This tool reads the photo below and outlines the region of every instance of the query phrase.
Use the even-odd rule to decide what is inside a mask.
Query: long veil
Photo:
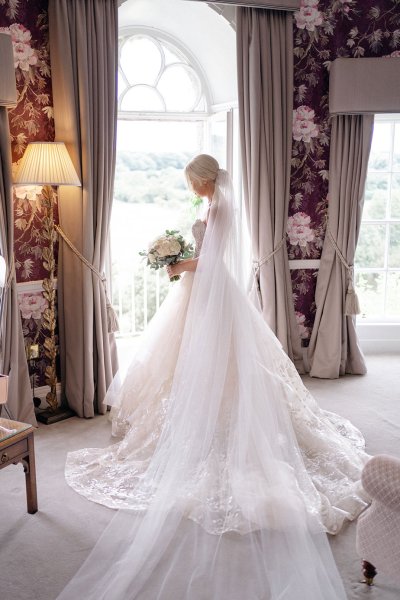
[[[190,299],[179,356],[167,405],[164,425],[154,453],[146,469],[136,482],[141,500],[134,510],[118,510],[85,563],[60,595],[58,599],[157,600],[344,600],[346,596],[319,518],[321,501],[304,466],[287,407],[295,392],[281,374],[281,365],[277,363],[276,339],[235,281],[240,262],[233,191],[229,175],[220,169]]]

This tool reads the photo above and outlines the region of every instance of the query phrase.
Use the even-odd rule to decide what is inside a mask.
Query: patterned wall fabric
[[[54,141],[54,130],[48,28],[48,0],[0,0],[0,31],[7,32],[11,35],[14,54],[14,63],[18,94],[18,103],[15,109],[9,111],[13,171],[14,173],[28,143],[32,141]],[[43,327],[42,314],[48,304],[41,291],[41,280],[48,275],[44,263],[43,250],[48,244],[43,234],[43,223],[46,216],[41,202],[41,188],[33,186],[19,186],[14,188],[14,208],[15,264],[18,283],[35,283],[30,291],[20,289],[18,294],[24,335],[26,344],[39,344],[39,357],[31,365],[31,373],[36,385],[43,385],[45,381],[45,370],[48,363],[43,347],[47,332]],[[58,221],[57,207],[55,217]]]
[[[301,8],[294,13],[294,86],[293,141],[291,184],[291,195],[287,230],[289,259],[320,259],[325,231],[325,218],[329,199],[328,195],[330,124],[328,109],[329,77],[329,65],[336,57],[376,57],[383,56],[396,58],[400,57],[400,0],[301,0]],[[317,271],[309,269],[292,270],[292,277],[296,314],[302,339],[306,341],[310,335],[315,313],[314,299]],[[373,85],[373,73],[371,73],[371,85]]]
[[[0,31],[9,32],[12,38],[18,95],[18,106],[9,112],[13,167],[14,171],[28,143],[32,141],[54,141],[54,122],[53,117],[47,10],[48,0],[0,0]],[[17,282],[40,280],[47,276],[42,264],[41,247],[45,245],[41,235],[41,225],[43,214],[40,199],[40,187],[15,187],[14,205],[15,219],[15,250]]]

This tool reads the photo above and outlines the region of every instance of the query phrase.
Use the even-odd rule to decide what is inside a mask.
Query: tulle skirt
[[[89,448],[69,453],[66,465],[66,480],[76,491],[90,500],[115,509],[147,509],[155,491],[141,487],[142,477],[149,465],[165,423],[173,377],[179,353],[193,279],[193,273],[186,273],[179,282],[172,285],[167,297],[152,321],[121,385],[118,376],[109,391],[105,402],[112,405],[111,414],[113,435],[122,437],[121,441],[106,448]],[[285,403],[304,463],[313,485],[307,486],[306,499],[309,511],[317,514],[327,533],[336,534],[346,520],[353,520],[367,505],[368,499],[360,484],[360,473],[369,456],[364,452],[364,437],[349,421],[336,414],[321,409],[306,388],[292,363],[273,334],[268,335],[270,372],[264,375],[271,380],[268,391],[275,389],[276,401]],[[241,522],[242,514],[220,512],[216,509],[211,517],[200,499],[205,495],[207,504],[218,506],[228,502],[231,474],[227,468],[224,442],[218,448],[214,448],[201,474],[197,473],[193,489],[187,493],[185,514],[212,532],[236,531],[245,532],[249,522]],[[236,493],[247,497],[247,505],[255,494],[267,513],[270,506],[275,504],[281,508],[286,496],[286,484],[280,489],[268,490],[254,465],[250,465],[245,473],[235,474]],[[224,421],[229,420],[229,401],[238,382],[231,348],[229,360],[231,364],[225,384],[225,394],[228,406],[226,411],[221,410],[221,436],[226,430]]]

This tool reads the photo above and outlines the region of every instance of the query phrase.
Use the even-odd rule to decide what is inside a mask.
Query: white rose
[[[322,17],[321,13],[317,9],[318,3],[313,2],[310,0],[303,0],[301,4],[300,10],[295,12],[294,17],[295,15],[296,24],[299,29],[306,29],[309,31],[314,31],[316,27],[322,24]]]
[[[179,242],[172,237],[167,236],[163,236],[154,242],[151,249],[152,251],[157,253],[161,257],[174,256],[178,255],[181,251],[181,246]]]
[[[296,311],[295,314],[298,327],[299,334],[302,340],[303,339],[308,339],[309,335],[309,331],[307,326],[305,326],[305,315],[298,311]]]
[[[16,197],[22,199],[27,199],[31,202],[37,201],[37,195],[40,195],[42,188],[39,186],[23,186],[17,185],[14,186]]]
[[[32,318],[37,320],[41,318],[43,311],[49,306],[47,301],[40,292],[35,294],[21,294],[19,297],[19,307],[23,318],[28,319]]]
[[[311,139],[317,137],[319,133],[319,128],[314,122],[315,113],[314,110],[307,106],[303,105],[293,111],[293,125],[292,127],[293,139],[297,141],[302,141],[309,143]]]
[[[19,68],[24,71],[28,71],[30,65],[33,65],[37,63],[37,56],[35,51],[30,45],[23,42],[13,42],[14,60],[14,68],[20,67]]]
[[[19,42],[26,43],[30,41],[31,39],[31,35],[30,31],[21,24],[13,23],[15,24],[10,25],[9,30],[11,34],[13,42]]]
[[[299,212],[288,218],[287,227],[287,231],[291,245],[297,245],[304,248],[309,242],[313,242],[315,239],[315,235],[310,226],[311,220],[310,216],[303,212]]]

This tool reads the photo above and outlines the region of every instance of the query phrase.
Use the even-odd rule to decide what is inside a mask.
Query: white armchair
[[[400,583],[400,459],[385,455],[377,455],[368,461],[362,472],[362,485],[372,499],[371,506],[358,518],[356,544],[358,553],[363,560],[363,571],[368,585],[372,585],[374,577],[378,571],[387,575]]]

